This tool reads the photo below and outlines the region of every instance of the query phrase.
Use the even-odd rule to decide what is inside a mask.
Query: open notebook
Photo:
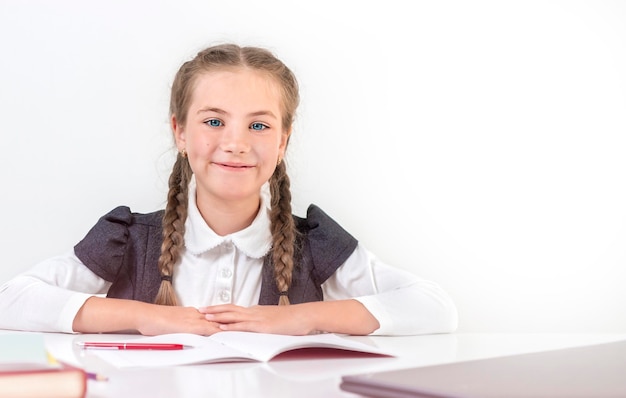
[[[389,356],[376,346],[343,337],[337,334],[329,333],[301,336],[292,336],[273,334],[233,331],[224,331],[208,336],[203,336],[185,333],[178,333],[147,337],[140,337],[128,340],[112,341],[122,345],[125,343],[176,344],[186,347],[182,349],[174,350],[143,349],[107,349],[94,351],[99,357],[119,368],[134,367],[175,366],[183,365],[204,364],[220,362],[247,361],[267,362],[284,353],[307,349],[327,349],[357,353],[370,354],[377,356]],[[95,345],[99,341],[88,343],[78,341],[77,344],[86,347],[90,344]]]
[[[532,353],[414,368],[355,375],[347,375],[342,377],[341,389],[370,397],[387,398],[417,398],[421,397],[436,398],[446,397],[463,398],[517,397],[532,398],[573,398],[580,397],[591,398],[626,397],[626,340],[614,342]]]

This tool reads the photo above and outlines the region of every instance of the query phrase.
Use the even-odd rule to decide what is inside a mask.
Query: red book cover
[[[87,373],[82,369],[56,361],[46,353],[45,343],[42,335],[30,333],[1,333],[0,338],[0,398],[36,398],[40,397],[51,398],[82,398],[86,396],[87,386]]]

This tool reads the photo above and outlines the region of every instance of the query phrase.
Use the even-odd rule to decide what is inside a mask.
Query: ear
[[[171,126],[174,136],[176,144],[178,151],[180,151],[186,148],[185,134],[183,126],[179,123],[175,115],[171,115]]]
[[[281,159],[284,158],[286,149],[288,144],[292,129],[291,128],[288,130],[283,132],[281,135],[279,147],[279,156]]]

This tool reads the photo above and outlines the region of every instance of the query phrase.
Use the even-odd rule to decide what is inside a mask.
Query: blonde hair
[[[184,125],[196,80],[199,75],[210,71],[232,67],[246,67],[265,73],[279,84],[281,90],[282,122],[283,131],[289,131],[292,127],[296,109],[299,103],[299,90],[297,80],[289,68],[268,50],[255,47],[243,47],[233,44],[222,44],[202,50],[191,60],[182,65],[176,75],[172,86],[169,111],[171,116],[175,116],[179,124]],[[178,305],[172,283],[174,265],[179,261],[181,251],[184,245],[184,224],[187,216],[188,186],[192,173],[188,159],[179,153],[169,179],[169,189],[163,221],[163,240],[158,265],[161,276],[161,284],[155,300],[155,304],[170,305]],[[271,196],[271,210],[270,214],[272,241],[271,261],[274,267],[276,286],[280,295],[279,305],[289,305],[287,293],[291,284],[294,261],[295,242],[297,233],[291,207],[290,181],[286,171],[285,162],[279,162],[269,181]]]

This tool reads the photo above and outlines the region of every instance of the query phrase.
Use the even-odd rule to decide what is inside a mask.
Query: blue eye
[[[211,127],[219,127],[223,125],[223,123],[218,119],[212,119],[208,120],[204,123]]]
[[[256,122],[258,123],[252,123],[250,127],[253,130],[257,131],[261,131],[269,127],[261,123]]]

